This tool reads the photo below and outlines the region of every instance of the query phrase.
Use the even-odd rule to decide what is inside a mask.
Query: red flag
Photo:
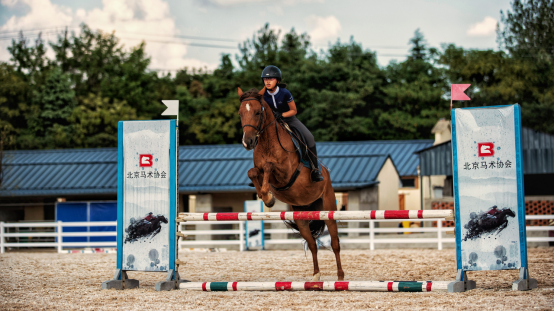
[[[452,109],[452,101],[455,100],[470,100],[470,98],[463,92],[471,85],[469,84],[451,84],[451,111]]]

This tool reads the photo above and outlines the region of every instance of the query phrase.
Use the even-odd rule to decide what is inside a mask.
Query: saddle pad
[[[294,145],[300,162],[307,168],[311,169],[310,163],[309,160],[307,160],[303,159],[300,144],[296,138],[289,132],[289,134]],[[319,159],[318,162],[318,168],[321,172],[321,165]]]

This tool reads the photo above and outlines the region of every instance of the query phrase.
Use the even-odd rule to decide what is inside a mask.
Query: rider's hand
[[[274,114],[275,118],[280,119],[284,118],[283,117],[283,114],[282,113],[278,111],[274,111]]]

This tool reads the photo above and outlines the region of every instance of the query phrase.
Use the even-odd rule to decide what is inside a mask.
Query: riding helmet
[[[270,66],[265,67],[263,71],[261,77],[263,81],[263,78],[277,78],[277,79],[279,83],[282,79],[282,77],[281,72],[279,68],[273,65],[268,65]]]

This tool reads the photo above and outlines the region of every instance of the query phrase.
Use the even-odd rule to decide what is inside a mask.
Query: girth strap
[[[289,182],[284,187],[278,188],[277,188],[270,184],[275,191],[285,191],[289,189],[295,182],[300,173],[303,166],[302,162],[299,161],[299,164],[292,176]]]

